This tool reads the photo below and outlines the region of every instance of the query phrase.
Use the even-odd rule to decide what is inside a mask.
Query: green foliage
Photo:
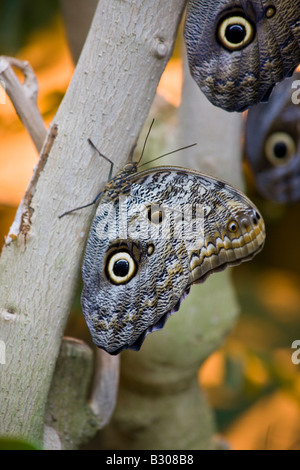
[[[28,38],[32,32],[45,26],[52,20],[54,15],[58,10],[58,0],[0,0],[0,54],[15,54],[19,48],[25,45]]]
[[[23,440],[10,438],[0,438],[0,451],[5,450],[39,450],[41,449],[37,446],[33,444]]]

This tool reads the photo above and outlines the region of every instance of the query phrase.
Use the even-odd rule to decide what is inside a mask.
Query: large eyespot
[[[296,154],[297,148],[296,144],[294,140],[290,134],[283,132],[275,132],[267,138],[264,149],[266,156],[270,163],[275,166],[279,166],[284,165]]]
[[[238,223],[234,220],[230,220],[227,225],[228,230],[233,233],[236,233],[239,227]]]
[[[222,46],[226,49],[230,51],[235,51],[243,49],[251,43],[254,37],[255,33],[255,27],[253,23],[248,19],[244,17],[241,13],[235,12],[225,16],[219,21],[217,29],[217,36],[218,40]]]
[[[133,257],[126,251],[118,251],[111,254],[107,261],[106,270],[106,274],[108,278],[112,283],[117,284],[125,284],[130,281],[135,274],[137,270],[137,266],[135,261]]]
[[[160,206],[155,204],[150,206],[149,206],[147,215],[150,222],[156,224],[156,225],[161,224],[164,219],[165,216],[163,208]]]

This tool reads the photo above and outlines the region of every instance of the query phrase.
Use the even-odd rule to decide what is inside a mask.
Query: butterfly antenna
[[[102,157],[108,162],[110,163],[110,169],[108,179],[109,182],[112,178],[112,173],[114,164],[115,163],[99,151],[97,147],[95,145],[89,137],[88,140],[88,141],[92,147],[96,150],[98,154]]]
[[[148,132],[146,136],[142,150],[138,163],[140,163],[140,161],[141,161],[144,154],[145,149],[147,141],[149,136],[155,120],[153,119],[150,125]]]
[[[90,206],[94,205],[102,194],[103,192],[101,191],[95,198],[93,201],[84,205],[74,208],[63,213],[58,216],[59,219],[69,214],[74,212],[85,208]]]
[[[139,168],[140,168],[145,165],[149,164],[163,157],[173,154],[182,150],[184,150],[193,147],[197,145],[197,143],[196,143],[186,146],[180,148],[169,152],[161,155],[151,160],[146,162],[139,166]]]
[[[69,214],[87,207],[94,205],[102,194],[102,190],[95,198],[94,200],[89,203],[86,204],[72,209],[65,212],[58,216],[59,219]],[[110,170],[108,178],[108,182],[112,179],[112,175],[113,167],[114,164],[110,159],[100,152],[90,138],[87,139],[91,146],[96,150],[98,154],[102,157],[108,162],[110,163]]]

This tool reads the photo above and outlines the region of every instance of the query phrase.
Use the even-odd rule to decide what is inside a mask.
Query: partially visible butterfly
[[[300,75],[299,71],[290,78],[277,85],[270,99],[269,103],[256,105],[248,111],[246,124],[245,141],[245,154],[253,173],[258,190],[265,198],[281,203],[290,203],[300,200]]]
[[[189,0],[184,33],[191,73],[196,82],[207,97],[213,104],[228,111],[242,111],[259,102],[267,100],[275,84],[291,74],[300,62],[300,0]]]
[[[81,298],[83,313],[95,344],[111,354],[117,354],[127,347],[138,351],[148,333],[162,328],[169,316],[177,310],[192,284],[204,281],[210,274],[249,259],[261,250],[265,239],[264,222],[257,209],[240,191],[223,182],[199,172],[178,167],[158,167],[137,173],[137,162],[130,162],[108,183],[99,197],[99,203],[87,242],[82,272],[84,285]]]

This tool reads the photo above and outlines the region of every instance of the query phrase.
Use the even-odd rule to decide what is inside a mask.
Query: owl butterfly
[[[248,111],[246,124],[245,141],[245,153],[253,174],[259,192],[268,199],[281,203],[291,203],[300,199],[300,72],[296,72],[290,79],[285,80],[276,86],[268,103],[256,105]]]
[[[81,299],[83,313],[95,344],[113,355],[127,348],[139,350],[147,334],[153,331],[161,329],[170,315],[179,309],[180,304],[192,285],[204,281],[211,273],[252,258],[263,247],[265,236],[263,219],[251,202],[238,190],[223,182],[195,171],[177,167],[158,167],[137,173],[137,163],[131,162],[107,184],[100,196],[98,206],[88,239],[82,270],[84,284]]]
[[[243,111],[252,105],[262,101],[267,101],[275,84],[291,74],[300,62],[300,0],[189,0],[184,33],[190,70],[193,77],[208,99],[215,105],[229,111]]]

